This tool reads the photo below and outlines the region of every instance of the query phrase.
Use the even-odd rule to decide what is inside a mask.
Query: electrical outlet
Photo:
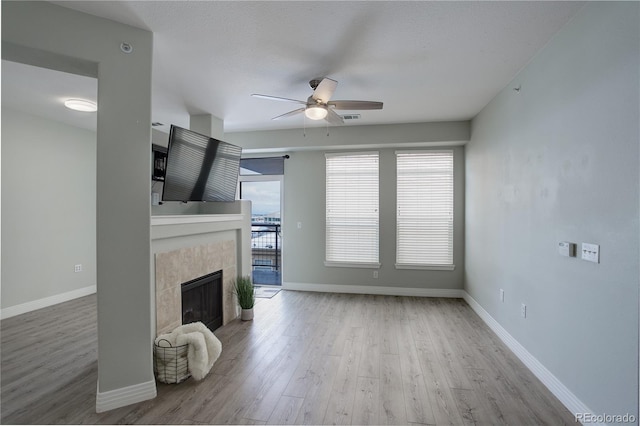
[[[499,293],[500,301],[504,303],[504,290],[502,289],[500,289]]]
[[[373,272],[373,278],[376,279],[378,278],[378,272],[379,271],[375,270]]]
[[[524,318],[526,318],[527,312],[527,308],[525,304],[523,302],[521,305],[521,316]]]
[[[82,264],[76,264],[74,267],[74,272],[76,272],[77,273],[82,271]]]

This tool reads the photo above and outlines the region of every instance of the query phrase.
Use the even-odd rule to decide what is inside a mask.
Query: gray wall
[[[372,269],[329,267],[324,266],[325,254],[325,152],[293,152],[285,163],[284,197],[285,201],[283,230],[284,282],[296,283],[377,286],[436,289],[461,289],[463,285],[464,253],[464,147],[454,147],[455,182],[454,195],[455,199],[454,226],[454,271],[399,270],[395,268],[396,234],[396,162],[394,149],[380,149],[380,202],[379,223],[380,237],[379,252],[381,265],[378,279],[373,278]],[[298,221],[302,223],[302,229],[297,228]]]
[[[301,129],[277,131],[230,133],[225,134],[226,140],[249,150],[289,150],[290,159],[285,160],[283,228],[283,283],[288,284],[310,284],[347,286],[387,287],[421,289],[463,289],[464,251],[464,146],[454,146],[469,139],[469,122],[444,122],[439,123],[405,124],[382,126],[358,126],[332,127],[328,137],[324,128],[307,129],[304,137]],[[443,149],[443,146],[453,146],[455,164],[454,261],[455,271],[395,270],[396,225],[395,148],[410,149]],[[336,152],[337,148],[353,151],[374,149],[380,152],[380,260],[382,265],[377,279],[373,277],[373,269],[325,267],[325,152]],[[302,222],[302,227],[298,230],[297,223]]]
[[[2,309],[96,285],[96,133],[2,107],[2,276],[1,301]],[[74,273],[75,264],[82,264],[83,272]]]
[[[151,94],[152,33],[50,4],[37,2],[2,2],[2,54],[4,59],[66,71],[84,72],[98,78],[97,163],[97,220],[98,366],[98,398],[109,391],[134,386],[141,391],[141,399],[155,395],[152,361],[150,255],[150,195]],[[121,52],[119,46],[124,41],[131,43],[135,51],[128,55]]]
[[[469,139],[470,121],[452,121],[450,122],[416,123],[381,125],[355,126],[348,125],[331,127],[317,127],[302,129],[279,130],[224,133],[225,141],[235,144],[243,148],[243,154],[255,152],[283,152],[291,150],[300,151],[310,150],[315,151],[325,149],[363,149],[393,146],[398,147],[409,147],[432,146],[466,143]]]
[[[466,148],[466,291],[538,360],[596,414],[638,414],[639,158],[639,3],[588,3],[507,87],[472,121],[472,137]],[[601,264],[559,256],[556,248],[560,241],[600,243]],[[527,319],[520,317],[520,303],[527,304]],[[499,288],[505,289],[505,303],[499,302]],[[521,86],[519,94],[511,88]]]

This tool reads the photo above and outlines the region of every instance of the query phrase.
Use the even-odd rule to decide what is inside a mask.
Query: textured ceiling
[[[331,2],[219,1],[215,2],[149,1],[100,1],[54,3],[152,31],[154,35],[153,95],[153,121],[188,126],[189,114],[211,114],[223,119],[226,132],[249,130],[303,127],[303,115],[275,121],[270,118],[296,108],[296,104],[252,98],[252,92],[304,100],[312,93],[307,82],[314,77],[327,76],[340,82],[332,98],[383,101],[384,109],[380,111],[360,111],[361,119],[345,125],[418,122],[471,119],[485,106],[582,6],[576,2],[387,2],[381,1]],[[3,106],[5,102],[5,76],[12,79],[3,71]]]

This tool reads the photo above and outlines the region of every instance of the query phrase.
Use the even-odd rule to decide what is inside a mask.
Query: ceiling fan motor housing
[[[315,90],[323,79],[324,78],[315,78],[311,80],[310,79],[309,84],[312,90]]]

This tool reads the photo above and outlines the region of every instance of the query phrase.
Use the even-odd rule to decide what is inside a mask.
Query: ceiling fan
[[[293,116],[300,113],[304,113],[307,118],[314,120],[320,120],[324,119],[332,124],[344,124],[343,118],[333,110],[374,110],[383,108],[383,102],[348,100],[341,100],[329,101],[337,86],[337,81],[325,77],[313,79],[308,83],[313,91],[311,96],[305,101],[267,95],[257,94],[251,94],[255,97],[273,100],[298,103],[305,106],[272,118],[275,120]]]

